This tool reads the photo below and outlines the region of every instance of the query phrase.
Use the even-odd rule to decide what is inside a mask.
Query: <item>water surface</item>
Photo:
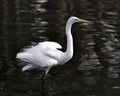
[[[119,31],[120,25],[120,1],[116,0],[98,0],[100,1],[92,0],[94,1],[86,0],[26,0],[12,0],[8,1],[2,0],[0,4],[0,42],[1,40],[0,47],[0,92],[1,96],[119,96],[120,94],[120,35]],[[21,49],[32,45],[36,45],[38,42],[45,41],[49,40],[59,42],[63,47],[64,52],[66,48],[66,38],[64,28],[66,21],[69,17],[74,15],[74,16],[92,21],[92,24],[89,24],[88,26],[80,24],[74,24],[72,30],[74,41],[74,57],[69,62],[62,66],[59,66],[50,70],[49,75],[44,79],[46,80],[41,80],[42,72],[39,70],[30,70],[32,71],[21,72],[21,66],[20,68],[19,63],[15,58],[17,53],[21,51]]]

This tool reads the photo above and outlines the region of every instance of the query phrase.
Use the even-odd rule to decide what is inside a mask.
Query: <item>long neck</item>
[[[73,38],[71,32],[71,28],[73,23],[69,21],[68,21],[66,25],[66,29],[67,43],[67,48],[65,53],[70,57],[68,58],[72,58],[73,54]]]

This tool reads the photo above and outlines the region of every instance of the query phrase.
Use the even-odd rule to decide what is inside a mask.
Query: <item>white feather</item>
[[[33,65],[26,65],[21,69],[24,71],[30,69],[32,69],[34,67],[39,68],[37,67],[44,68],[45,68],[45,74],[47,74],[50,68],[52,68],[54,66],[66,63],[68,61],[72,58],[73,54],[73,40],[72,36],[71,31],[72,24],[76,22],[80,22],[80,19],[82,23],[83,22],[88,22],[87,20],[83,20],[78,18],[76,17],[72,17],[67,21],[66,28],[67,44],[67,48],[65,52],[63,52],[57,49],[61,49],[62,47],[61,45],[55,42],[46,41],[44,42],[40,42],[38,45],[30,47],[31,48],[25,48],[23,51],[23,52],[18,53],[16,57],[17,58],[30,63],[31,64]]]
[[[33,65],[29,64],[25,66],[22,68],[22,71],[27,71],[25,70],[33,69]]]

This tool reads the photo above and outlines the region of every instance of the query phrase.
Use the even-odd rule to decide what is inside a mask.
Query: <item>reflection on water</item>
[[[106,1],[101,0],[97,1],[93,0],[94,1],[84,0],[55,0],[57,1],[51,0],[22,0],[8,1],[2,0],[0,6],[0,41],[1,41],[0,46],[0,92],[1,96],[39,96],[43,95],[50,96],[119,96],[120,94],[119,89],[120,91],[120,80],[119,76],[120,72],[120,46],[119,22],[120,24],[119,11],[120,7],[119,6],[120,1],[116,0],[104,0]],[[27,72],[21,72],[21,69],[16,61],[15,57],[17,52],[18,52],[23,48],[31,45],[35,45],[41,41],[52,40],[60,43],[63,47],[63,52],[66,47],[66,39],[64,31],[65,22],[72,15],[82,18],[86,19],[91,20],[93,24],[87,26],[75,24],[73,27],[72,31],[74,39],[74,51],[75,53],[73,59],[63,66],[56,67],[51,70],[50,75],[45,78],[45,81],[41,80],[41,76],[42,74],[39,70],[35,70]]]

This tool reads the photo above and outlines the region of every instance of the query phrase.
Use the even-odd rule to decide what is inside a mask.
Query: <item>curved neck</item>
[[[73,22],[72,22],[68,20],[68,22],[66,24],[66,29],[67,43],[67,48],[65,53],[69,56],[71,56],[68,58],[72,58],[73,54],[73,38],[71,33],[71,29]]]

